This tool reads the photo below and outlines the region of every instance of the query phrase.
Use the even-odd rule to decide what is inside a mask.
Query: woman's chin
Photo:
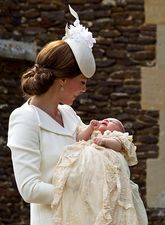
[[[63,99],[62,104],[71,105],[72,105],[75,99],[76,98],[71,98],[73,99],[64,100]]]

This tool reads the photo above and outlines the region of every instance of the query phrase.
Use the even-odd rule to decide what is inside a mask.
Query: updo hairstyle
[[[21,82],[21,86],[23,93],[27,96],[40,95],[46,92],[50,87],[53,83],[55,79],[62,78],[72,78],[77,76],[81,74],[81,72],[78,66],[74,56],[68,44],[62,40],[57,40],[59,41],[54,41],[49,43],[38,53],[34,67],[31,68],[22,75]]]

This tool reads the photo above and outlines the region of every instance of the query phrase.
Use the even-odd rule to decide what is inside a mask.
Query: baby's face
[[[99,126],[98,130],[102,133],[104,133],[104,131],[108,130],[112,132],[113,131],[115,130],[120,131],[120,129],[118,125],[112,120],[114,119],[104,119],[99,122]]]

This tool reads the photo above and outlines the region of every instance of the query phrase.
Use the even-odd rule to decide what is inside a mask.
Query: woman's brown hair
[[[55,79],[60,78],[72,78],[80,74],[81,74],[81,72],[78,66],[74,56],[68,44],[62,40],[58,40],[60,41],[54,41],[49,43],[38,53],[35,64],[33,68],[31,68],[22,75],[21,82],[21,87],[23,91],[26,96],[40,95],[46,92],[50,87],[53,83]]]

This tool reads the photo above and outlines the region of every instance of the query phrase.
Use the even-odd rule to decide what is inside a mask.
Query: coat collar
[[[27,108],[28,107],[29,107],[34,110],[37,117],[38,123],[38,124],[42,129],[61,135],[71,136],[73,137],[75,133],[77,128],[77,124],[75,119],[71,113],[68,109],[69,106],[61,105],[58,106],[58,108],[61,113],[63,121],[64,127],[62,126],[57,122],[43,110],[33,105],[29,105],[27,101],[25,104]]]

